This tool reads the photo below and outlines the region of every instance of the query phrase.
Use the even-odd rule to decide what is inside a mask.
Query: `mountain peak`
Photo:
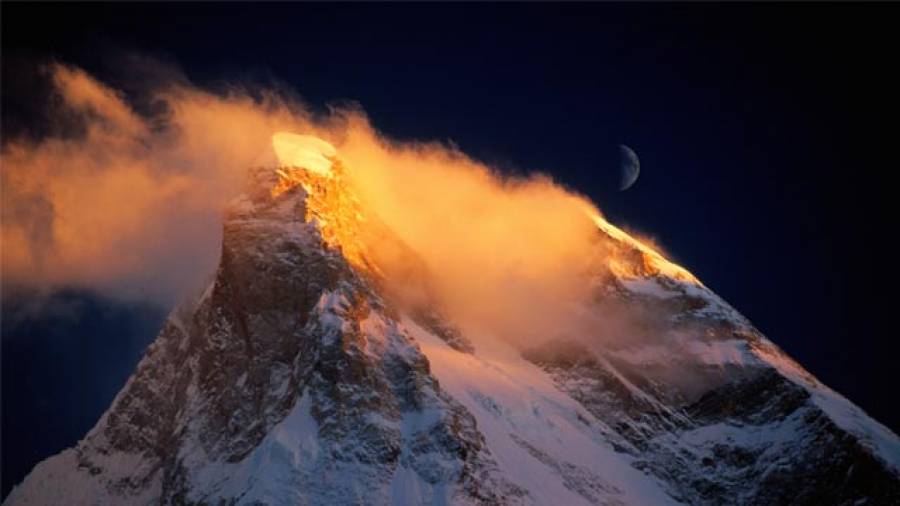
[[[362,202],[337,151],[319,139],[282,133],[272,140],[283,166],[251,169],[247,191],[232,203],[225,216],[222,253],[216,276],[200,300],[176,310],[101,420],[77,446],[39,464],[8,497],[8,504],[610,504],[892,504],[900,501],[900,442],[896,435],[816,380],[687,271],[599,217],[595,219],[604,264],[583,281],[594,289],[583,307],[610,319],[623,315],[637,319],[641,333],[630,340],[594,343],[591,336],[549,340],[533,348],[505,341],[476,349],[428,295],[404,304],[386,290],[385,278],[397,276],[427,295],[428,269]]]
[[[259,167],[249,170],[246,191],[231,203],[226,213],[226,226],[228,221],[264,218],[277,221],[306,223],[313,227],[327,249],[337,252],[354,268],[364,273],[375,274],[379,272],[372,253],[365,245],[373,234],[384,234],[383,226],[376,221],[371,223],[354,189],[343,162],[338,158],[336,149],[324,140],[311,136],[280,132],[273,136],[272,143],[280,163],[279,167]]]
[[[286,132],[278,132],[273,135],[272,142],[274,150],[281,166],[300,167],[326,177],[331,176],[331,166],[337,151],[330,143],[317,137],[308,135],[302,135]]]

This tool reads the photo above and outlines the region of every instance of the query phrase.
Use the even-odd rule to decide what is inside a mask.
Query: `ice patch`
[[[273,135],[272,140],[273,146],[280,165],[285,166],[301,167],[327,177],[331,177],[332,158],[336,155],[336,150],[332,145],[323,140],[313,136],[301,135],[285,132],[278,132]]]

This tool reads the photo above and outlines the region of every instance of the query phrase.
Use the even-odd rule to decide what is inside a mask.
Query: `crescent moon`
[[[624,191],[630,188],[638,178],[640,171],[640,164],[638,156],[632,149],[622,143],[619,147],[620,155],[620,181],[619,190]]]

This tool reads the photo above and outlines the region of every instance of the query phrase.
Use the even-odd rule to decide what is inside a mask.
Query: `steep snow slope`
[[[556,343],[526,352],[525,356],[552,375],[557,385],[630,442],[622,450],[637,457],[634,466],[660,478],[673,498],[694,504],[815,504],[896,503],[900,498],[900,439],[837,393],[824,386],[755,329],[750,323],[692,276],[611,225],[599,220],[600,229],[634,252],[629,263],[610,266],[614,276],[600,276],[596,282],[606,304],[642,308],[641,315],[654,314],[650,339],[624,342],[612,347],[588,349],[581,343]]]
[[[221,262],[214,280],[200,298],[176,310],[106,414],[77,446],[39,464],[8,497],[7,504],[828,504],[897,504],[900,500],[900,443],[895,435],[807,373],[689,273],[598,217],[598,238],[618,253],[590,279],[597,295],[587,308],[642,317],[645,337],[600,345],[578,336],[521,350],[507,342],[478,339],[478,348],[433,307],[399,308],[382,291],[378,263],[359,238],[372,233],[382,241],[396,240],[371,216],[367,216],[343,181],[340,162],[302,152],[302,159],[313,157],[318,169],[253,170],[247,194],[232,205],[225,219]]]
[[[432,365],[432,371],[446,391],[463,404],[474,416],[503,473],[526,488],[530,499],[540,504],[667,504],[674,501],[663,493],[658,484],[632,467],[633,457],[617,452],[612,442],[618,439],[611,429],[555,386],[551,378],[522,358],[515,350],[499,345],[490,351],[473,354],[461,353],[412,322],[406,323]]]

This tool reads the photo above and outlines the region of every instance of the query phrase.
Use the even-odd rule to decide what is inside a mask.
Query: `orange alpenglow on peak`
[[[374,232],[363,225],[365,213],[344,171],[344,166],[337,156],[337,150],[329,143],[317,137],[277,131],[271,139],[280,166],[276,171],[280,180],[271,190],[272,197],[277,196],[299,185],[306,191],[305,202],[306,222],[316,221],[322,238],[329,248],[338,250],[352,265],[367,272],[378,272],[370,257],[368,245],[375,240],[369,236]]]
[[[336,150],[331,144],[314,136],[302,135],[286,132],[276,132],[272,138],[272,144],[280,165],[285,166],[300,167],[311,171],[323,176],[331,177],[332,160],[336,154]]]

